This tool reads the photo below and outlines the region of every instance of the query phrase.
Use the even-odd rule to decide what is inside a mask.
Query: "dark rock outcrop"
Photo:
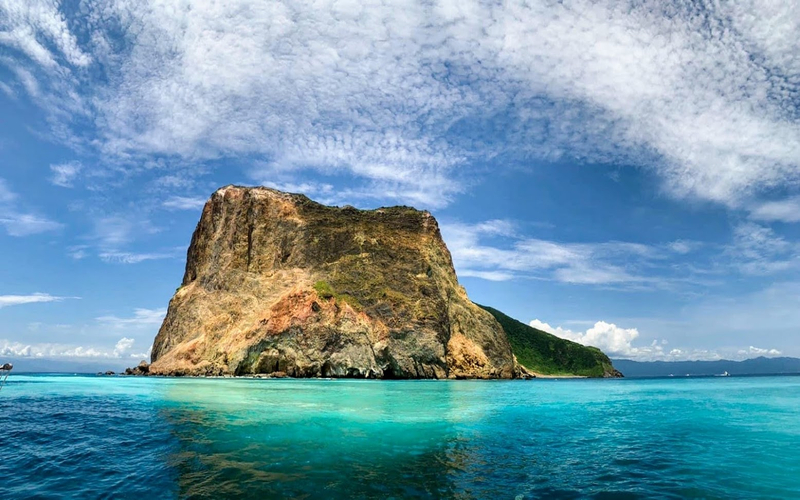
[[[149,365],[146,361],[142,360],[136,367],[132,368],[126,368],[125,375],[144,376],[149,374]]]

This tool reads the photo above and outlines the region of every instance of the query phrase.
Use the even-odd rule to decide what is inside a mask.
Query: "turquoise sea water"
[[[0,394],[0,498],[417,498],[800,498],[800,377],[635,380],[463,381],[383,381],[111,378],[84,376],[12,375]]]

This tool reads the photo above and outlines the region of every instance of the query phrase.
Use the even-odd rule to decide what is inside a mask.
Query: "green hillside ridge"
[[[564,339],[532,327],[510,317],[494,308],[477,304],[493,315],[505,331],[518,362],[530,371],[545,375],[573,375],[600,378],[620,377],[623,375],[615,369],[610,359],[599,348],[586,346]]]

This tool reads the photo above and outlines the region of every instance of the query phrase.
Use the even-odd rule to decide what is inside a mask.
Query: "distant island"
[[[560,376],[621,377],[607,356],[595,348],[586,347],[531,328],[492,308],[475,305],[457,280],[451,257],[432,214],[405,206],[369,210],[325,206],[300,195],[259,187],[226,186],[216,191],[205,206],[188,250],[184,279],[176,291],[154,343],[149,374],[191,376],[240,375],[377,378],[513,378],[554,375]]]
[[[644,362],[622,359],[613,360],[614,365],[629,377],[706,376],[720,375],[726,373],[733,376],[738,375],[800,374],[800,359],[789,357],[779,357],[773,358],[759,357],[740,361],[723,360],[707,361],[675,361],[671,362],[661,361]]]

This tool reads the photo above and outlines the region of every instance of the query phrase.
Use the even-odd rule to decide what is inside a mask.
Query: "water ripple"
[[[14,376],[0,396],[0,414],[4,415],[0,437],[0,495],[12,498],[116,498],[143,495],[159,498],[519,498],[800,498],[800,378],[670,380],[486,382],[405,382],[198,380],[84,377]]]

